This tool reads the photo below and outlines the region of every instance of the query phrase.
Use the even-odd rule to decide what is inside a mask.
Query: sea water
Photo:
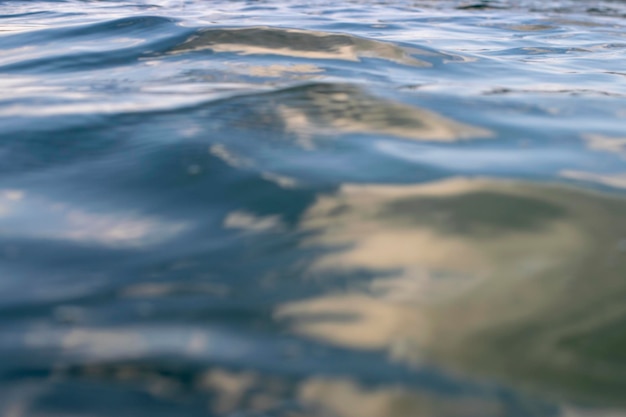
[[[626,415],[626,5],[620,1],[407,0],[369,1],[33,0],[0,2],[0,414],[4,417],[141,416],[314,417],[494,417],[498,416],[613,417]]]

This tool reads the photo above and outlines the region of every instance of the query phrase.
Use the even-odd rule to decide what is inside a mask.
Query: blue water
[[[199,0],[59,1],[0,1],[0,416],[5,417],[131,416],[324,417],[493,417],[497,416],[626,417],[626,4],[620,1],[310,1],[203,1]]]

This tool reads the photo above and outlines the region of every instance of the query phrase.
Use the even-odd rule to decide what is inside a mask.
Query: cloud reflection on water
[[[295,332],[339,345],[355,348],[388,350],[392,356],[407,361],[431,360],[465,372],[494,376],[523,386],[540,387],[563,394],[616,402],[624,401],[620,393],[626,378],[625,359],[615,332],[626,324],[626,309],[622,301],[626,291],[623,277],[626,272],[626,256],[623,249],[626,226],[621,220],[626,204],[622,198],[554,186],[483,180],[454,179],[423,185],[392,186],[378,185],[345,185],[336,193],[320,197],[303,218],[299,227],[312,233],[306,245],[333,249],[313,263],[313,269],[328,271],[378,271],[379,278],[306,300],[287,303],[277,309],[275,317],[290,322]]]
[[[0,230],[0,236],[46,239],[75,242],[90,245],[101,245],[111,247],[125,247],[136,248],[161,243],[178,235],[187,229],[188,225],[181,221],[173,222],[151,216],[147,216],[129,212],[107,212],[95,211],[70,203],[54,201],[40,195],[24,192],[20,190],[0,190],[0,216],[6,224]]]

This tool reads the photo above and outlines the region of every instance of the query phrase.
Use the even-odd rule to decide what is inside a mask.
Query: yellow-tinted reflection
[[[475,398],[468,398],[440,397],[412,391],[399,386],[393,386],[381,388],[365,388],[348,379],[311,378],[300,385],[298,390],[301,401],[306,404],[313,404],[334,416],[341,417],[402,417],[406,416],[419,417],[444,416],[454,417],[479,415],[484,417],[499,416],[505,416],[504,411],[497,403]]]
[[[467,417],[479,415],[485,417],[506,416],[506,409],[495,400],[460,396],[443,396],[430,392],[417,390],[394,384],[381,387],[367,387],[349,378],[335,377],[314,377],[290,383],[278,377],[269,377],[249,371],[230,371],[222,369],[212,369],[205,372],[198,380],[197,387],[211,394],[210,409],[218,415],[227,415],[249,409],[269,414],[295,399],[306,411],[304,415],[311,417],[333,416],[338,417],[429,417],[434,415],[445,417]],[[278,413],[278,415],[293,415],[289,414]]]
[[[626,382],[626,356],[622,334],[626,324],[626,221],[626,199],[561,187],[480,180],[457,179],[416,186],[344,186],[339,192],[319,198],[300,223],[303,230],[315,232],[306,244],[335,249],[312,264],[319,271],[375,271],[381,275],[364,286],[288,304],[277,309],[277,318],[292,320],[295,332],[352,348],[387,349],[393,356],[406,360],[431,359],[471,373],[491,375],[525,385],[546,387],[579,398],[589,397],[611,402],[622,402],[621,390]]]
[[[415,48],[409,50],[390,43],[362,38],[347,34],[305,30],[264,27],[250,27],[246,28],[212,29],[200,32],[169,52],[177,54],[193,51],[210,50],[217,52],[232,52],[242,54],[267,54],[310,59],[334,59],[350,61],[358,61],[363,57],[374,57],[414,66],[431,66],[428,62],[419,60],[411,56],[409,52],[414,53],[421,53]],[[427,52],[423,55],[432,55]]]
[[[485,129],[461,123],[428,110],[373,95],[358,86],[343,84],[315,84],[292,90],[285,97],[281,96],[275,103],[275,111],[286,131],[295,134],[304,148],[314,147],[311,135],[363,134],[392,136],[405,139],[450,142],[462,139],[493,137],[493,133]]]

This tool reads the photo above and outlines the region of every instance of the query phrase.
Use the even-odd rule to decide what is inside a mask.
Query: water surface
[[[9,417],[94,416],[471,417],[476,416],[617,417],[626,415],[626,47],[626,7],[623,2],[402,1],[204,1],[194,0],[82,1],[0,1],[0,415]]]

